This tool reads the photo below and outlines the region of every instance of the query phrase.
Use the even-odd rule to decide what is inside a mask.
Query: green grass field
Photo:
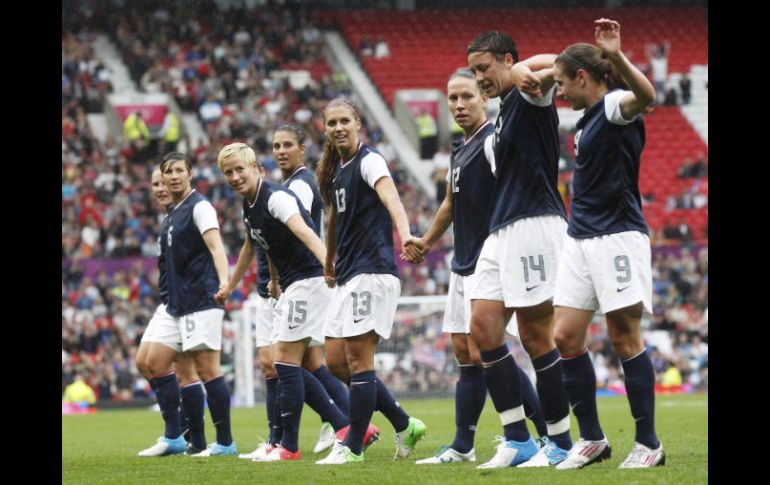
[[[569,485],[596,484],[650,485],[661,483],[681,485],[708,483],[708,395],[660,396],[656,400],[657,430],[667,452],[667,466],[641,470],[617,470],[618,466],[631,449],[634,433],[633,421],[625,397],[599,398],[598,403],[603,428],[613,448],[613,459],[575,471],[558,471],[551,469],[518,469],[478,470],[474,467],[494,455],[494,435],[501,432],[500,422],[489,399],[479,424],[476,439],[477,462],[415,467],[414,460],[432,455],[438,446],[452,442],[454,430],[454,402],[450,400],[418,400],[401,402],[406,410],[426,423],[428,432],[407,461],[392,462],[394,450],[392,427],[381,414],[375,413],[373,421],[382,431],[381,439],[366,452],[366,463],[340,466],[320,466],[313,463],[328,453],[313,455],[312,450],[320,425],[319,417],[306,407],[303,413],[300,441],[303,457],[302,462],[256,463],[231,457],[221,458],[194,458],[179,455],[159,458],[138,458],[135,453],[152,444],[163,431],[160,413],[147,410],[104,411],[91,415],[62,416],[62,484],[68,484],[256,484],[314,484],[329,483],[402,484],[497,483]],[[232,428],[239,452],[250,452],[257,446],[257,435],[267,436],[264,406],[251,409],[233,409]],[[216,436],[207,412],[207,437],[212,443]],[[577,426],[573,417],[572,436],[577,437]]]

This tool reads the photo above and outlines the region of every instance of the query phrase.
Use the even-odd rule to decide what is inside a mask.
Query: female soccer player
[[[305,377],[300,363],[310,341],[323,342],[323,328],[329,293],[324,282],[322,262],[325,258],[325,247],[315,231],[312,219],[296,195],[285,187],[262,179],[257,170],[256,156],[253,149],[242,143],[234,143],[224,147],[219,153],[218,163],[228,183],[235,191],[244,196],[243,212],[247,235],[240,253],[232,280],[215,296],[222,302],[242,277],[255,256],[255,246],[260,245],[267,255],[273,281],[279,280],[282,292],[276,305],[278,314],[273,321],[273,332],[271,354],[278,377],[280,392],[280,415],[283,431],[280,445],[258,461],[301,460],[298,439],[299,424],[305,397]],[[331,420],[331,424],[336,431],[348,425],[347,417],[335,406],[319,383],[317,391],[322,395],[319,404],[327,408],[321,414]],[[273,283],[270,289],[273,296],[277,296],[277,290]],[[316,379],[308,373],[309,379]]]
[[[192,456],[236,455],[237,451],[231,435],[230,422],[230,394],[223,377],[220,365],[222,326],[224,311],[215,299],[215,294],[227,285],[228,265],[215,210],[209,201],[191,187],[192,170],[189,158],[180,152],[171,152],[164,157],[161,166],[164,182],[172,198],[174,206],[167,218],[167,224],[161,235],[161,245],[165,246],[166,280],[169,294],[166,310],[178,323],[181,335],[182,351],[191,356],[195,362],[196,370],[206,388],[209,410],[216,429],[217,441],[208,448]]]
[[[610,457],[610,446],[599,424],[595,395],[596,377],[585,343],[587,329],[596,311],[604,313],[613,347],[622,362],[628,399],[636,428],[633,450],[619,468],[641,468],[663,465],[666,457],[654,427],[654,371],[641,337],[640,322],[643,311],[652,312],[651,252],[648,227],[643,216],[638,185],[641,152],[645,141],[644,122],[639,115],[655,101],[655,90],[649,81],[621,52],[620,23],[604,18],[595,21],[596,45],[572,44],[556,58],[552,74],[561,95],[575,110],[586,109],[576,127],[575,144],[576,158],[568,233],[557,274],[554,300],[556,325],[555,336],[563,361],[564,379],[580,430],[580,439],[556,469],[576,469]]]
[[[193,454],[203,451],[206,447],[206,442],[203,422],[204,406],[204,393],[200,383],[200,379],[195,371],[195,364],[190,355],[181,353],[181,334],[176,320],[165,311],[168,300],[168,290],[166,282],[165,257],[165,247],[159,244],[158,266],[159,270],[159,296],[161,303],[146,328],[136,355],[136,365],[141,375],[147,379],[156,394],[166,426],[164,437],[160,437],[155,445],[139,452],[139,456],[162,456],[184,452],[187,445],[187,452]],[[168,211],[172,203],[171,197],[165,185],[160,169],[155,169],[151,176],[151,191],[154,199],[163,212]],[[178,439],[180,432],[184,436],[186,429],[189,434],[189,443],[184,443]],[[165,230],[168,217],[164,217],[161,227],[161,233]],[[176,395],[177,402],[181,393],[181,409],[175,399]],[[179,420],[179,434],[175,431]]]
[[[487,96],[481,93],[473,74],[468,68],[461,68],[450,76],[447,87],[447,103],[453,117],[464,132],[464,138],[454,144],[452,150],[446,195],[432,224],[416,245],[421,251],[418,259],[403,255],[412,262],[418,262],[452,223],[455,244],[447,303],[444,315],[443,331],[451,333],[453,351],[458,363],[460,376],[456,389],[456,428],[454,442],[449,446],[443,446],[436,456],[419,460],[415,464],[438,464],[462,461],[477,461],[473,445],[476,427],[486,399],[487,390],[483,375],[478,348],[469,336],[471,319],[469,292],[475,283],[474,271],[478,257],[487,234],[494,182],[494,158],[491,152],[491,138],[494,134],[494,126],[486,117]],[[546,426],[535,389],[526,374],[519,368],[525,414],[536,423],[540,436],[546,435]],[[507,329],[512,335],[519,336],[515,320],[509,324]]]
[[[321,194],[330,213],[324,274],[330,287],[336,285],[324,330],[326,337],[327,362],[338,377],[349,372],[350,398],[350,430],[344,441],[335,444],[331,453],[318,464],[339,464],[364,460],[362,442],[375,408],[383,412],[396,430],[396,459],[406,458],[425,432],[425,424],[404,412],[381,381],[376,378],[374,368],[374,354],[378,340],[390,336],[400,288],[394,256],[393,227],[394,222],[403,245],[413,244],[406,214],[383,157],[372,148],[361,143],[358,137],[361,121],[355,106],[345,99],[336,99],[329,102],[323,113],[326,139],[323,158],[317,171]]]

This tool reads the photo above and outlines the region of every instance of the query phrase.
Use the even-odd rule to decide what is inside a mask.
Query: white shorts
[[[443,322],[442,331],[446,333],[461,333],[470,334],[470,326],[472,313],[471,308],[471,301],[469,295],[477,283],[477,279],[475,273],[465,276],[459,275],[453,272],[450,274],[450,280]],[[519,333],[515,312],[506,327],[506,333],[513,336],[518,337]]]
[[[489,235],[485,241],[478,260],[475,272],[477,279],[475,287],[469,296],[473,299],[503,301],[506,308],[514,308],[534,306],[553,298],[556,274],[566,232],[567,224],[559,215],[545,215],[518,220],[497,230]]]
[[[182,338],[182,350],[187,351],[210,350],[221,351],[222,332],[222,328],[224,313],[224,309],[214,308],[187,314],[176,319]]]
[[[273,323],[276,313],[276,306],[277,300],[271,297],[265,298],[258,296],[258,301],[256,313],[256,322],[255,329],[256,347],[269,347],[272,342],[273,330],[274,326]]]
[[[646,234],[636,231],[628,231],[620,233],[585,239],[567,238],[559,267],[554,299],[554,305],[604,313],[631,306],[641,301],[646,311],[652,313],[652,281],[650,240]]]
[[[310,337],[316,343],[323,344],[324,340],[323,328],[327,311],[331,297],[331,290],[326,286],[323,276],[294,281],[281,295],[277,303],[273,323],[273,342],[295,342]]]
[[[401,290],[399,278],[390,274],[360,274],[355,276],[343,285],[336,286],[333,290],[333,294],[324,330],[324,334],[329,337],[338,338],[351,337],[364,334],[372,330],[385,339],[389,339]]]
[[[153,316],[147,326],[141,340],[141,343],[161,343],[170,347],[177,352],[181,352],[182,346],[182,338],[177,320],[174,317],[167,313],[165,304],[160,304],[157,308]]]

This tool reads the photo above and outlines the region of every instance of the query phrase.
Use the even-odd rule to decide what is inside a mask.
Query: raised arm
[[[550,90],[554,82],[552,77],[541,77],[538,71],[552,68],[557,55],[553,54],[538,54],[514,64],[511,70],[514,83],[519,90],[533,96],[541,96]]]
[[[652,85],[645,75],[635,67],[621,51],[620,24],[616,21],[603,18],[595,21],[596,26],[595,30],[596,44],[607,57],[629,87],[631,91],[620,99],[620,110],[624,119],[629,120],[643,111],[655,101],[655,91]]]

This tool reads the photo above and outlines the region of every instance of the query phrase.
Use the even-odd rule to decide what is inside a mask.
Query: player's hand
[[[329,288],[334,288],[336,284],[336,277],[335,268],[333,264],[330,267],[325,265],[324,272],[324,279],[326,283]]]
[[[603,54],[610,56],[619,54],[621,49],[620,34],[620,24],[616,21],[604,18],[595,20],[595,35],[597,47],[599,47]]]
[[[271,279],[268,284],[268,293],[270,297],[277,299],[280,297],[281,293],[280,285],[279,285],[278,281],[274,280]]]
[[[424,261],[424,258],[430,248],[422,238],[411,237],[402,245],[402,252],[400,256],[402,260],[408,261],[414,264],[418,264]]]
[[[513,76],[514,83],[519,91],[523,92],[531,96],[539,97],[542,96],[542,92],[540,88],[541,82],[540,78],[532,72],[530,68],[520,63],[516,63],[511,69]]]
[[[220,305],[224,305],[226,301],[232,293],[232,289],[230,288],[228,284],[224,283],[225,284],[221,284],[217,292],[214,296],[215,301]]]

